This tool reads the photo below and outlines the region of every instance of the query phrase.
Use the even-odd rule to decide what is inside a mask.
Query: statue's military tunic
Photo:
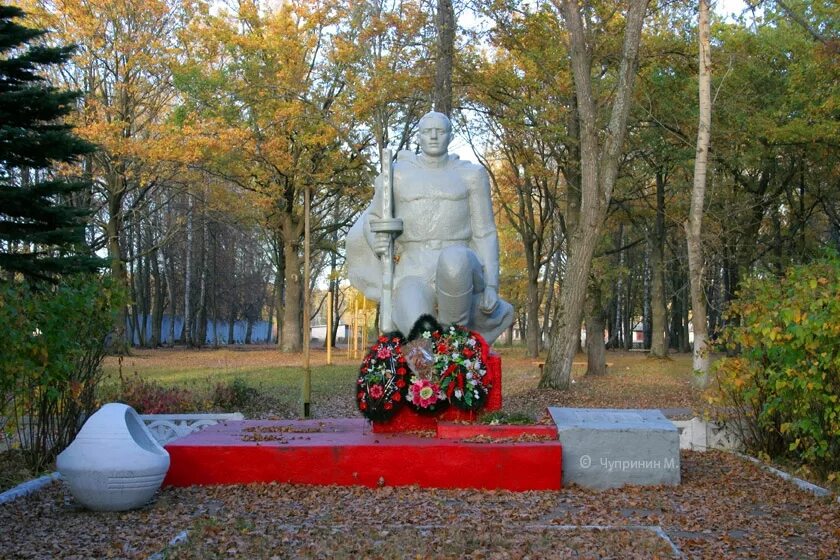
[[[394,216],[403,220],[403,232],[395,240],[396,263],[394,278],[394,292],[399,291],[402,282],[408,278],[417,277],[434,290],[439,257],[447,247],[458,246],[470,249],[477,259],[474,285],[476,305],[468,326],[484,334],[490,334],[510,319],[511,305],[502,300],[494,313],[487,315],[477,310],[479,297],[486,284],[498,288],[498,243],[491,202],[488,175],[482,167],[463,161],[452,155],[438,165],[408,151],[401,151],[393,169],[393,194]],[[381,218],[382,175],[376,179],[376,191],[372,202],[347,236],[347,258],[351,283],[369,298],[378,301],[381,296],[382,268],[373,251],[374,235],[370,229],[370,221]]]

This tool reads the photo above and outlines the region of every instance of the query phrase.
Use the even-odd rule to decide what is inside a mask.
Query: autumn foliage
[[[721,342],[725,349],[732,351],[740,349],[739,355],[721,360],[716,367],[717,386],[712,394],[712,402],[735,415],[730,418],[748,446],[775,456],[786,455],[813,467],[825,474],[840,471],[840,259],[836,255],[813,263],[789,268],[782,277],[757,278],[745,282],[739,298],[729,307],[730,325],[723,332]]]

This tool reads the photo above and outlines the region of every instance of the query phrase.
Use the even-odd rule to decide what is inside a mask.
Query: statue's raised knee
[[[447,248],[442,251],[439,257],[437,267],[437,279],[439,283],[444,282],[448,284],[455,283],[462,283],[467,279],[471,279],[474,260],[471,256],[471,252],[468,248],[460,246],[453,246]]]

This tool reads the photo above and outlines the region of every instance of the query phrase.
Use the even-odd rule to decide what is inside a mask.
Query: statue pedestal
[[[164,484],[173,486],[269,483],[380,487],[385,486],[417,486],[425,488],[466,488],[520,491],[537,490],[558,490],[562,488],[562,448],[555,425],[505,426],[450,424],[440,423],[438,434],[376,434],[371,432],[367,420],[360,418],[325,419],[316,420],[254,421],[225,421],[166,444],[172,462]]]
[[[446,410],[437,414],[426,414],[417,412],[408,406],[401,407],[395,415],[386,422],[373,422],[373,433],[396,433],[422,431],[436,432],[439,422],[475,422],[478,416],[476,412],[463,410],[451,405]],[[486,403],[480,412],[489,412],[500,410],[502,406],[502,373],[501,356],[491,350],[487,360],[487,371],[485,379],[491,386]]]

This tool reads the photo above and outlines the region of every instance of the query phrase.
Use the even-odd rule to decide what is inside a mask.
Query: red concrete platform
[[[326,419],[302,421],[253,421],[225,422],[166,444],[172,463],[163,484],[174,486],[273,482],[326,485],[400,486],[413,485],[432,488],[465,488],[525,490],[556,490],[562,487],[562,449],[559,441],[477,442],[449,437],[443,438],[404,434],[375,434],[366,420],[358,419]],[[478,426],[468,437],[481,434]],[[494,430],[485,430],[485,434],[495,438]],[[511,437],[515,432],[507,432],[504,437]]]

